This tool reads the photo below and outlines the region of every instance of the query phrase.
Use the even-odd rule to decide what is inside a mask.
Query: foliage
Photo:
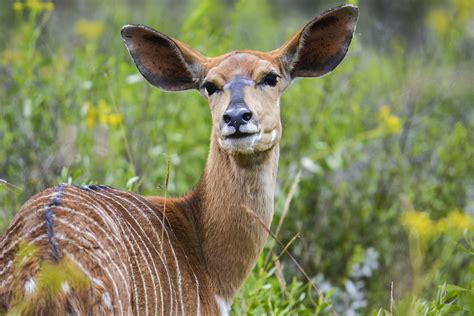
[[[474,271],[472,242],[474,202],[474,92],[472,88],[473,2],[464,0],[414,2],[425,11],[410,22],[424,31],[420,41],[407,40],[400,34],[392,34],[381,48],[365,37],[374,32],[373,18],[361,11],[360,27],[346,59],[332,74],[319,79],[297,80],[281,98],[283,134],[274,223],[283,222],[277,237],[286,243],[299,233],[303,238],[294,241],[288,248],[312,279],[310,283],[286,254],[275,260],[282,248],[270,239],[255,269],[233,305],[234,314],[312,315],[317,314],[430,315],[467,314],[474,310],[472,303]],[[188,1],[183,3],[146,1],[132,8],[128,1],[116,1],[113,11],[106,3],[90,0],[86,10],[72,0],[70,8],[47,1],[7,0],[1,4],[0,64],[0,231],[4,231],[21,204],[31,195],[58,182],[104,183],[149,194],[161,194],[169,166],[168,194],[179,195],[190,189],[197,181],[204,167],[208,146],[210,119],[206,103],[196,92],[174,94],[152,89],[137,73],[120,39],[119,28],[125,23],[144,23],[179,38],[211,56],[239,48],[270,50],[281,44],[309,13],[296,11],[288,5],[272,7],[270,1],[239,0],[232,3],[214,0]],[[369,12],[380,12],[374,3]]]
[[[14,262],[14,268],[15,280],[12,286],[12,300],[11,307],[8,312],[8,315],[27,315],[32,314],[32,308],[36,305],[46,305],[54,298],[64,298],[63,294],[67,291],[73,291],[80,292],[89,290],[90,280],[85,274],[69,257],[65,256],[57,263],[51,263],[41,259],[40,250],[37,246],[22,241],[19,243]],[[24,266],[29,266],[36,270],[34,280],[28,275],[24,275]],[[30,292],[25,298],[25,287],[28,287]],[[26,279],[26,283],[22,281]],[[0,312],[6,312],[1,310]]]

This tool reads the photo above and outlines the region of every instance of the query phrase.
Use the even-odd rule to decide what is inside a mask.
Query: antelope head
[[[254,154],[267,151],[279,143],[282,131],[281,127],[279,101],[280,95],[296,77],[320,77],[334,69],[344,58],[352,38],[359,12],[355,6],[344,6],[329,11],[312,20],[292,36],[281,48],[268,52],[262,52],[246,50],[233,52],[211,58],[205,56],[183,43],[145,26],[137,25],[127,25],[122,30],[122,37],[138,69],[151,84],[164,90],[175,91],[195,89],[208,101],[213,121],[212,138],[222,150],[231,155],[241,155]]]

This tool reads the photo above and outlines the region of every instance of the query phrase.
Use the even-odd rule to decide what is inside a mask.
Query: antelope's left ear
[[[178,91],[190,89],[198,89],[200,80],[202,76],[202,64],[207,58],[198,52],[185,44],[153,29],[142,25],[126,25],[121,30],[121,34],[127,48],[137,67],[142,74],[151,84],[164,90],[173,91]]]
[[[319,77],[333,70],[343,59],[347,51],[355,29],[358,17],[358,8],[351,5],[346,5],[328,11],[314,19],[307,24],[297,32],[280,48],[276,52],[287,72],[292,78],[301,77]]]

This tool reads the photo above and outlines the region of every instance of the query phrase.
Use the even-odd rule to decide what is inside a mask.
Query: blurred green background
[[[474,311],[473,213],[474,209],[474,1],[467,0],[350,1],[360,7],[360,18],[354,41],[344,62],[330,75],[317,79],[298,80],[281,97],[283,133],[273,229],[283,244],[290,243],[286,253],[277,258],[284,248],[271,238],[251,276],[233,304],[233,314],[309,315],[324,314],[359,315],[467,315]],[[342,1],[197,0],[175,1],[76,0],[47,2],[2,0],[0,7],[0,201],[0,232],[4,231],[24,201],[41,190],[61,182],[107,184],[145,194],[163,194],[168,161],[171,167],[167,195],[180,195],[190,189],[200,177],[207,155],[211,120],[206,102],[197,92],[165,93],[151,87],[139,76],[118,34],[121,26],[130,23],[146,24],[181,40],[211,57],[235,49],[273,50],[311,18]],[[287,253],[291,253],[312,281],[306,279]]]

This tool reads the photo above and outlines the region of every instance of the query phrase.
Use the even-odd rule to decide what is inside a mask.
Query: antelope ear
[[[141,74],[153,85],[164,90],[174,91],[178,91],[190,89],[197,89],[202,76],[201,72],[202,64],[206,59],[203,55],[186,45],[159,32],[145,26],[139,25],[127,25],[121,28],[121,34],[127,48]]]
[[[297,32],[280,48],[276,51],[286,70],[292,78],[301,77],[319,77],[333,70],[343,59],[347,51],[355,29],[358,17],[358,8],[350,5],[346,5],[328,11],[315,18]]]

